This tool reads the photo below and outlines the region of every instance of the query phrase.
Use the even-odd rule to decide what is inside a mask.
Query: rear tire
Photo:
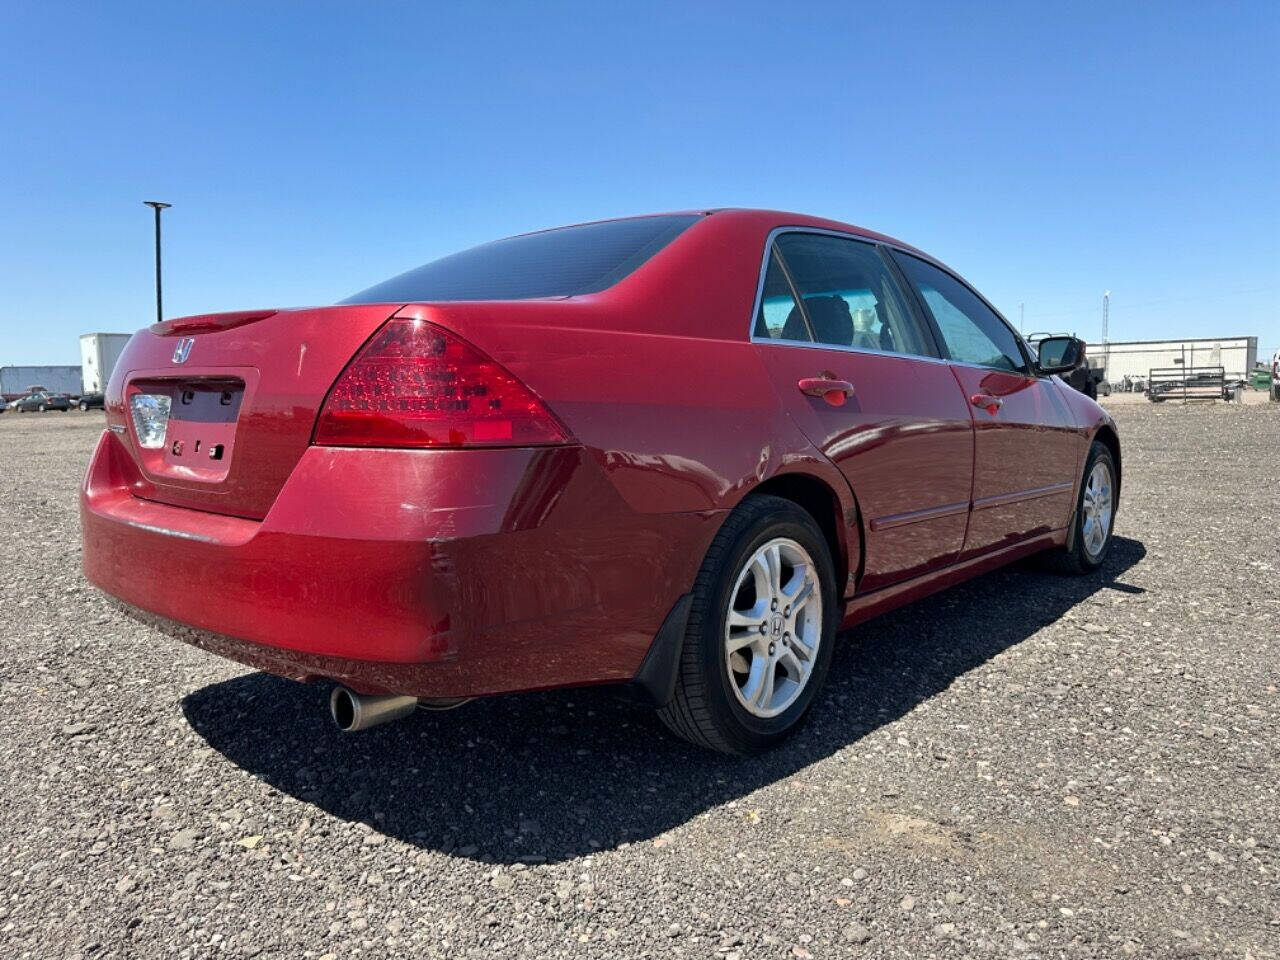
[[[89,409],[89,405],[85,402],[81,401],[79,405],[79,410],[82,412],[87,412]]]
[[[830,664],[840,602],[830,550],[812,515],[789,500],[760,494],[745,501],[730,514],[715,537],[695,581],[673,700],[659,711],[660,719],[677,735],[694,744],[724,753],[756,753],[777,745],[799,727],[824,680]]]
[[[1114,460],[1109,449],[1102,442],[1094,441],[1085,464],[1076,507],[1073,515],[1069,549],[1065,547],[1048,553],[1045,557],[1053,571],[1069,575],[1080,575],[1092,572],[1102,566],[1111,547],[1117,498],[1117,476]]]

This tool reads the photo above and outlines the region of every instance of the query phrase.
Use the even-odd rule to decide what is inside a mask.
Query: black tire
[[[79,410],[82,412],[87,412],[89,409],[89,405],[85,402],[81,401],[79,405]]]
[[[1102,442],[1094,441],[1087,457],[1081,479],[1076,507],[1073,514],[1069,548],[1060,548],[1046,553],[1044,557],[1052,571],[1068,575],[1083,575],[1097,570],[1105,561],[1113,539],[1116,510],[1118,505],[1119,479],[1111,452]],[[1095,553],[1086,548],[1084,532],[1085,509],[1084,502],[1087,481],[1099,460],[1104,461],[1110,473],[1112,494],[1112,508],[1108,527],[1102,547]]]
[[[696,579],[673,700],[659,711],[660,718],[674,733],[693,744],[724,753],[754,754],[775,746],[798,728],[824,681],[831,661],[840,598],[835,579],[835,568],[827,542],[811,515],[792,502],[775,496],[759,495],[742,502],[728,517],[714,539]],[[792,539],[810,555],[820,585],[822,604],[820,640],[807,681],[793,703],[775,717],[756,717],[743,707],[731,685],[725,657],[725,622],[733,590],[740,572],[760,546],[777,537]]]

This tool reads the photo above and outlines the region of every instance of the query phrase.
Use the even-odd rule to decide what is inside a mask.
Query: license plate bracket
[[[245,391],[245,382],[239,378],[211,377],[185,380],[151,379],[136,382],[132,385],[135,392],[162,396],[170,400],[162,447],[142,451],[147,470],[156,478],[214,484],[226,480],[233,458],[237,422]]]
[[[244,392],[243,382],[200,380],[174,383],[163,457],[166,472],[189,479],[207,482],[218,482],[225,478],[231,463],[239,411]]]

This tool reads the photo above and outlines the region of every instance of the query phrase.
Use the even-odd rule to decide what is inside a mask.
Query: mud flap
[[[679,669],[687,623],[692,601],[692,593],[687,593],[679,598],[666,617],[640,667],[628,687],[630,699],[654,707],[666,706],[673,697]]]

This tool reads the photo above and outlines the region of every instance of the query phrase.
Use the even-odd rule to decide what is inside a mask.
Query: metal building
[[[1227,381],[1248,379],[1256,363],[1258,342],[1256,336],[1088,343],[1087,354],[1091,366],[1101,367],[1105,372],[1105,380],[1117,385],[1125,376],[1136,379],[1145,379],[1152,368],[1181,367],[1185,369],[1222,366]]]

